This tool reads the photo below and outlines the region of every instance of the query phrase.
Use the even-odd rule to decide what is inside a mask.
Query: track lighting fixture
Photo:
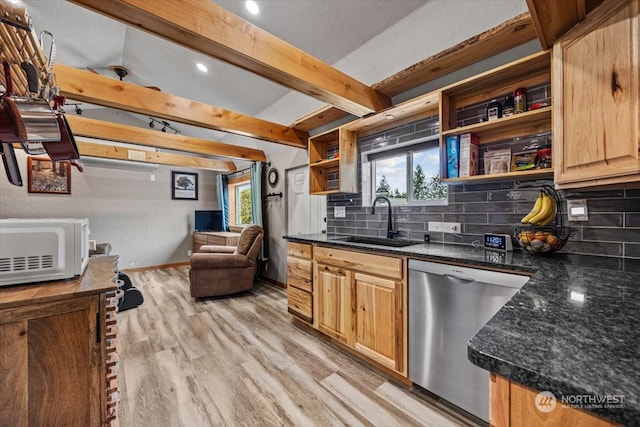
[[[81,115],[83,114],[83,110],[78,106],[83,105],[80,103],[67,103],[64,105],[73,106],[75,107],[75,112],[77,115]]]
[[[149,121],[149,126],[150,128],[154,128],[156,123],[162,126],[159,131],[166,133],[168,129],[169,130],[173,132],[175,134],[181,133],[180,131],[172,127],[170,123],[166,121],[162,120],[162,121],[149,117],[150,123]]]

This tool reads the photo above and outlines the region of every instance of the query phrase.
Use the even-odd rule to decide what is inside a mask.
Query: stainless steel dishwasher
[[[467,342],[528,280],[528,276],[409,259],[408,305],[408,374],[411,381],[481,419],[489,421],[489,379],[488,372],[472,364],[467,357]]]

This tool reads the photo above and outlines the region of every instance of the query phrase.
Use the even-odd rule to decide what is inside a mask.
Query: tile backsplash
[[[449,186],[449,202],[447,206],[393,206],[394,228],[400,231],[399,238],[422,240],[425,234],[429,234],[432,241],[471,245],[482,238],[482,233],[489,232],[513,234],[522,217],[529,212],[538,193],[537,187],[544,184],[553,185],[552,180],[510,180]],[[561,252],[609,256],[624,258],[640,258],[640,188],[595,191],[589,190],[580,191],[574,190],[558,192],[562,199],[587,199],[588,221],[568,222],[565,215],[565,224],[573,228],[571,237]],[[327,232],[361,235],[386,236],[387,209],[384,205],[372,215],[369,202],[362,204],[362,193],[334,195],[328,198]],[[437,133],[437,116],[422,121],[366,137],[358,142],[361,153],[374,149],[380,144],[395,144],[424,135]],[[429,221],[459,222],[462,226],[459,234],[427,232]],[[333,206],[346,206],[346,218],[334,218]],[[360,182],[360,166],[357,178]],[[566,213],[566,201],[563,206]]]

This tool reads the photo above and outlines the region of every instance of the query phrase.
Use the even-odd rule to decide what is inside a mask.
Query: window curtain
[[[222,212],[222,220],[223,230],[228,231],[229,227],[229,207],[228,184],[228,177],[222,174],[218,174],[217,179],[217,184],[218,204],[219,208]]]
[[[262,204],[262,162],[253,162],[250,167],[250,178],[252,203],[252,213],[253,223],[260,226],[264,229],[263,221]],[[258,258],[261,260],[265,260],[264,251],[264,240],[261,245],[260,253]]]

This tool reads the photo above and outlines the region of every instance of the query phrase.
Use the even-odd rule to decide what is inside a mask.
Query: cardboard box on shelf
[[[479,138],[474,133],[465,133],[460,136],[460,145],[459,176],[462,177],[477,175],[478,173],[479,151]]]
[[[460,149],[458,136],[447,136],[446,140],[447,156],[447,178],[457,178],[460,176],[459,173]]]

